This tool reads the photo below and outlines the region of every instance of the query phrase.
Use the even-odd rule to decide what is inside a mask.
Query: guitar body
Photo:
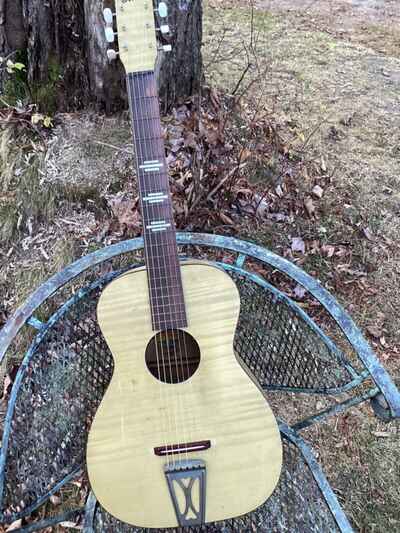
[[[233,281],[224,271],[206,263],[196,262],[182,265],[181,270],[188,325],[185,329],[195,340],[200,350],[200,363],[190,378],[177,383],[167,383],[155,377],[146,362],[145,353],[154,334],[152,326],[146,269],[131,271],[114,280],[103,292],[98,305],[98,321],[115,361],[114,375],[90,429],[87,451],[87,463],[90,482],[97,499],[106,510],[122,521],[144,528],[165,528],[178,526],[164,470],[164,464],[184,459],[202,459],[206,466],[206,498],[205,521],[212,522],[245,514],[260,506],[271,494],[279,480],[282,458],[281,441],[276,421],[261,391],[238,362],[233,350],[233,341],[240,308],[239,294]],[[156,455],[155,450],[166,445],[209,441],[208,449],[169,456]]]

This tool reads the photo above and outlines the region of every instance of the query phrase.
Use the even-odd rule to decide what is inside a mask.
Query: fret
[[[135,136],[138,141],[142,140],[148,142],[148,141],[160,143],[158,142],[162,141],[163,143],[164,139],[163,134],[160,123],[160,118],[156,119],[148,119],[134,120]],[[154,134],[148,138],[149,130]]]
[[[160,135],[157,136],[143,137],[137,137],[138,141],[147,141],[145,142],[151,141],[155,141],[155,140],[164,142],[164,137]]]
[[[175,308],[172,308],[168,306],[162,306],[156,304],[152,306],[153,312],[154,314],[155,310],[160,309],[163,314],[167,308],[168,312],[167,310],[169,316],[177,316],[181,318],[183,318],[185,314],[185,309],[183,308],[179,310]]]
[[[158,114],[153,116],[146,114],[142,114],[144,115],[135,115],[132,120],[135,122],[150,121],[155,120],[159,121],[160,120],[160,116]]]
[[[175,320],[167,322],[165,322],[153,321],[153,330],[156,331],[163,331],[171,329],[181,329],[187,327],[187,323],[185,319],[180,319],[182,320],[175,319]]]
[[[165,277],[162,277],[152,276],[149,285],[151,292],[160,291],[160,294],[165,294],[169,289],[169,294],[171,293],[171,289],[176,289],[180,290],[181,289],[181,285],[180,283],[176,284],[171,283],[165,284],[163,282],[162,286],[155,284],[156,281],[165,282]],[[175,277],[175,281],[179,280]],[[171,279],[168,280],[171,281]]]
[[[172,305],[177,307],[181,306],[183,309],[183,305],[181,301],[175,298],[178,293],[177,293],[173,295],[170,294],[166,295],[157,295],[155,298],[155,305]]]

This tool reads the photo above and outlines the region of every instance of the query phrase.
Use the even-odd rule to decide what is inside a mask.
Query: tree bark
[[[56,96],[58,109],[65,111],[83,108],[92,105],[109,112],[126,107],[125,76],[124,69],[119,61],[109,62],[106,55],[108,46],[104,34],[103,7],[112,7],[108,0],[15,0],[0,0],[0,56],[5,56],[17,49],[26,51],[28,81],[34,87],[45,87],[49,91],[53,90]],[[202,63],[201,59],[202,15],[201,0],[169,0],[169,24],[172,30],[170,41],[173,47],[172,53],[162,53],[157,63],[160,94],[164,110],[196,92],[201,82]]]

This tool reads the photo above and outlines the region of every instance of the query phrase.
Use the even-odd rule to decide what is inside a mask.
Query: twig
[[[235,96],[236,93],[240,87],[246,75],[250,68],[251,68],[252,64],[249,62],[243,72],[234,89],[232,93],[232,96]]]
[[[109,143],[107,143],[100,141],[92,141],[96,144],[102,145],[103,146],[108,147],[120,152],[129,153],[127,154],[132,155],[135,153],[132,151],[130,151],[116,146]]]
[[[235,173],[245,166],[245,164],[243,163],[233,168],[217,185],[208,195],[207,197],[207,201],[210,201],[214,195],[224,184],[227,181],[235,175]]]

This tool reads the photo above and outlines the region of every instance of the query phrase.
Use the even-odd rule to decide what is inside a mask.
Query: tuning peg
[[[164,45],[158,48],[161,51],[167,52],[171,52],[172,50],[172,46],[168,44],[169,45]]]
[[[108,59],[110,62],[116,60],[119,54],[118,52],[117,52],[113,49],[108,49],[107,51],[107,55]]]
[[[113,25],[113,20],[115,15],[110,8],[106,8],[103,12],[104,19],[107,25]]]
[[[166,18],[168,15],[168,8],[166,3],[164,2],[160,2],[156,11],[158,11],[159,16],[162,18]]]
[[[170,33],[170,29],[169,25],[161,25],[159,29],[158,27],[158,31],[159,31],[164,35]]]
[[[111,43],[115,41],[115,35],[117,35],[113,30],[113,28],[108,26],[108,27],[105,28],[105,34],[107,42],[109,42]]]

